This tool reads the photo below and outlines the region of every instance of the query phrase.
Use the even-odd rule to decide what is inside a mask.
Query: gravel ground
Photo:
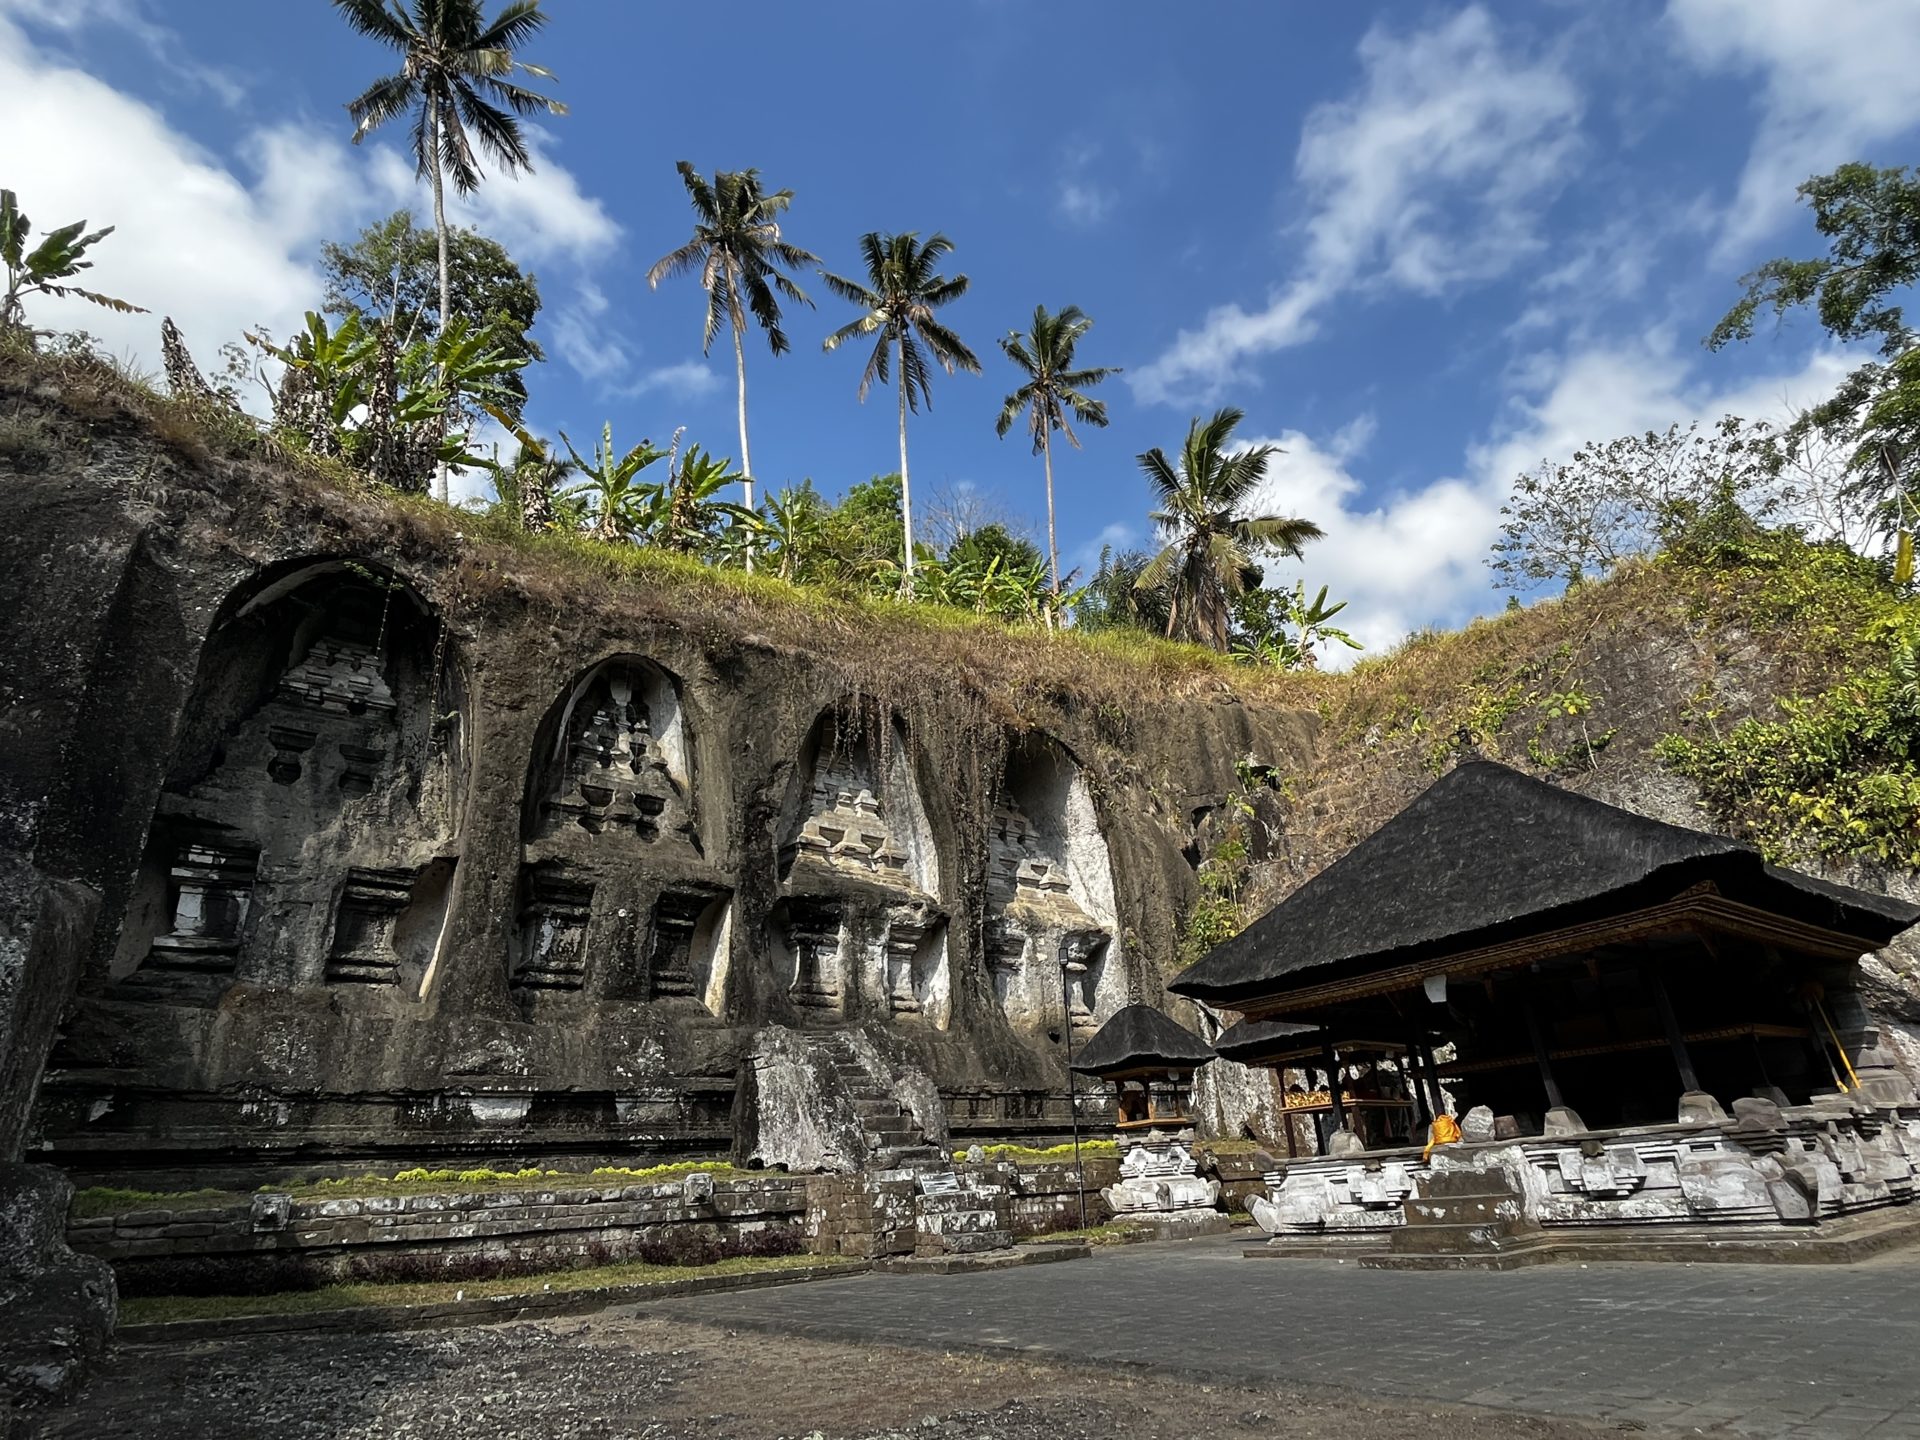
[[[28,1416],[24,1434],[36,1440],[123,1436],[175,1440],[349,1440],[353,1437],[412,1437],[421,1440],[796,1440],[808,1436],[950,1440],[1277,1440],[1338,1435],[1343,1440],[1402,1440],[1409,1434],[1471,1434],[1478,1440],[1594,1436],[1591,1426],[1514,1414],[1279,1389],[1245,1390],[1085,1368],[808,1341],[619,1314],[451,1330],[350,1335],[277,1335],[186,1344],[123,1347],[73,1406]]]

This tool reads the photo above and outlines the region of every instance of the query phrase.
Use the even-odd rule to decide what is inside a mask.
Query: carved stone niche
[[[922,1021],[945,1029],[950,1013],[946,942],[946,917],[931,905],[917,901],[888,907],[883,913],[875,977],[892,1018]]]
[[[805,1009],[841,1011],[845,1004],[844,928],[841,904],[833,899],[806,897],[787,901],[783,939],[793,967],[788,993],[794,1004]]]
[[[395,945],[395,928],[411,897],[415,873],[407,869],[350,869],[336,912],[333,940],[325,971],[326,981],[337,984],[395,985],[400,981],[403,961]]]
[[[587,943],[593,886],[546,869],[528,869],[523,878],[524,903],[519,917],[519,954],[508,984],[516,992],[578,992],[584,988],[588,958]],[[532,1000],[532,994],[522,994],[523,1002]]]
[[[170,930],[154,936],[143,966],[151,970],[222,975],[233,974],[250,904],[258,861],[258,851],[221,846],[201,841],[182,841],[167,875],[167,888],[171,914]]]
[[[614,661],[600,667],[578,689],[563,722],[562,756],[543,807],[550,824],[574,823],[590,834],[629,833],[648,843],[666,836],[698,844],[683,786],[675,771],[685,774],[684,747],[679,744],[677,696],[661,674],[639,662]],[[657,713],[671,708],[675,717],[671,746],[656,731]]]
[[[783,872],[791,876],[797,866],[804,867],[817,883],[841,876],[928,896],[939,884],[931,831],[916,795],[899,726],[870,717],[859,734],[838,734],[830,720],[821,722],[814,739],[811,777],[799,814],[790,817],[781,856]],[[881,748],[873,738],[876,731],[891,743]]]
[[[654,1000],[688,998],[713,1007],[716,998],[710,988],[717,952],[724,943],[726,895],[707,888],[662,893],[654,906],[648,955],[649,997]]]
[[[1065,1020],[1076,1030],[1092,1030],[1124,1000],[1120,965],[1113,962],[1118,930],[1109,854],[1079,767],[1061,747],[1043,735],[1020,736],[1011,747],[998,805],[988,827],[988,911],[986,957],[1003,1011],[1015,1026],[1042,1030]]]

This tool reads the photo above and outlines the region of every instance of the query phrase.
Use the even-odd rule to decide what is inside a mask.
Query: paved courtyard
[[[1455,1402],[1623,1423],[1626,1427],[1755,1435],[1920,1436],[1920,1255],[1889,1257],[1855,1266],[1641,1265],[1552,1266],[1501,1274],[1372,1272],[1333,1262],[1245,1259],[1234,1239],[1116,1248],[1087,1260],[974,1275],[877,1275],[662,1303],[651,1314],[823,1339],[1133,1365],[1252,1384],[1288,1381],[1385,1397]]]

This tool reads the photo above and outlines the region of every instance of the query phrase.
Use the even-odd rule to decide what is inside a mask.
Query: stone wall
[[[817,645],[773,638],[720,604],[511,569],[512,552],[473,550],[443,525],[279,475],[198,468],[133,427],[70,425],[70,463],[0,483],[0,670],[12,705],[0,766],[0,1152],[22,1145],[81,1178],[160,1189],[256,1184],[353,1163],[371,1168],[594,1164],[728,1152],[753,1127],[750,1055],[770,1029],[854,1031],[943,1102],[953,1144],[1066,1137],[1066,1043],[1129,999],[1157,997],[1193,881],[1194,818],[1233,786],[1237,761],[1304,766],[1316,724],[1308,714],[1138,685],[1109,701],[898,654],[883,667],[844,620],[825,624]]]
[[[139,1210],[69,1221],[67,1241],[76,1251],[110,1262],[124,1293],[242,1293],[304,1288],[346,1280],[458,1280],[581,1267],[641,1258],[676,1264],[728,1254],[802,1253],[807,1247],[810,1177],[721,1178],[700,1172],[669,1182],[512,1189],[480,1194],[454,1192],[298,1200],[283,1192],[261,1192],[242,1204]]]

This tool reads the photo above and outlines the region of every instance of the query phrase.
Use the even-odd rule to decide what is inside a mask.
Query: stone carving
[[[591,885],[536,870],[529,877],[527,902],[520,916],[523,954],[510,982],[515,990],[578,991],[584,987],[587,961],[587,935],[593,891]]]
[[[872,782],[872,777],[863,752],[823,755],[816,769],[809,801],[809,814],[789,847],[789,859],[807,855],[830,866],[871,876],[884,882],[912,886],[907,853],[894,837]]]
[[[671,892],[661,896],[655,905],[649,953],[650,998],[699,996],[702,978],[695,974],[693,946],[700,920],[716,898],[711,894],[700,892]]]
[[[337,911],[332,949],[325,968],[329,983],[398,984],[402,960],[394,944],[394,931],[399,916],[409,902],[414,877],[412,871],[377,869],[350,869]]]
[[[797,899],[790,903],[785,937],[796,968],[789,992],[795,1004],[805,1008],[839,1010],[843,1003],[842,947],[843,933],[841,909],[836,901],[820,899]]]
[[[1188,1148],[1180,1142],[1132,1145],[1120,1164],[1120,1180],[1100,1192],[1114,1213],[1165,1212],[1192,1209],[1212,1210],[1220,1195],[1219,1181],[1200,1177]]]
[[[304,657],[283,674],[277,690],[282,699],[328,714],[354,716],[393,714],[397,704],[384,676],[376,645],[352,639],[338,632],[328,632],[315,641]]]
[[[919,1016],[923,1007],[920,991],[923,983],[918,964],[922,949],[938,925],[940,917],[925,905],[895,907],[889,911],[882,949],[883,980],[890,1013],[896,1016]]]
[[[1051,1023],[1064,1003],[1069,1023],[1077,1031],[1091,1031],[1098,1026],[1097,1000],[1112,935],[1074,896],[1066,868],[1012,794],[1004,796],[993,817],[989,832],[988,896],[995,912],[988,924],[987,952],[997,995],[1010,1019],[1030,1024]]]
[[[548,811],[597,835],[607,829],[628,829],[643,840],[654,841],[663,833],[691,838],[692,828],[683,799],[652,732],[650,711],[636,690],[633,672],[610,667],[582,697],[571,728],[560,794],[548,802]]]
[[[290,785],[299,779],[303,772],[302,756],[315,745],[318,736],[315,730],[289,725],[273,725],[268,728],[268,740],[274,751],[267,764],[268,775],[282,785]]]
[[[168,875],[173,899],[171,931],[155,938],[145,964],[153,969],[224,974],[233,972],[243,926],[248,912],[257,863],[255,852],[191,842],[183,846]]]

